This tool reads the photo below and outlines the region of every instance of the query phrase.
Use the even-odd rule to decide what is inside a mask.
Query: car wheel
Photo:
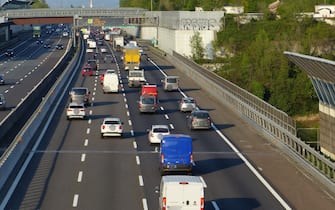
[[[102,132],[101,134],[101,138],[104,138],[104,136]]]

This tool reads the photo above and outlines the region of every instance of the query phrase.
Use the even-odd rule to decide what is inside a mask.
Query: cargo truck
[[[114,50],[119,51],[124,47],[124,37],[122,36],[114,36],[113,39],[113,46]]]
[[[36,38],[40,38],[41,36],[41,26],[39,26],[35,25],[37,26],[32,26],[33,32],[33,37]]]
[[[141,70],[130,70],[128,74],[128,86],[131,87],[140,87],[145,84],[146,84],[146,80],[144,75],[144,71],[143,69]]]
[[[132,47],[126,46],[125,48],[124,46],[123,55],[124,70],[138,70],[140,66],[140,57],[139,48],[137,47]]]

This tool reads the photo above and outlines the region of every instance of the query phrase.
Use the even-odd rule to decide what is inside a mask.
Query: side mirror
[[[146,129],[147,132],[150,132],[150,129]]]

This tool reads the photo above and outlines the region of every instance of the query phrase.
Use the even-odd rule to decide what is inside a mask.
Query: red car
[[[82,76],[87,76],[85,75],[92,76],[93,76],[93,69],[91,65],[87,64],[82,68]]]

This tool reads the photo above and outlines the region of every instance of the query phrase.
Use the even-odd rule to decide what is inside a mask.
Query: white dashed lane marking
[[[78,194],[75,194],[73,200],[73,204],[72,205],[73,207],[77,207],[78,206],[79,196]]]

